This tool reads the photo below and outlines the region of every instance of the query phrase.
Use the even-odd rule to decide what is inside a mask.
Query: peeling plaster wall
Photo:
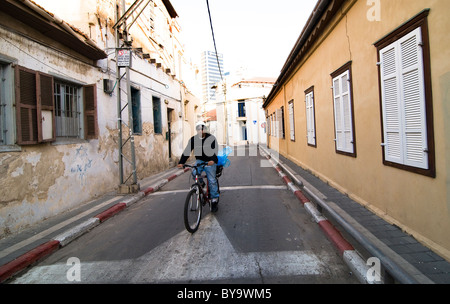
[[[29,226],[78,206],[116,189],[119,183],[118,153],[117,99],[116,92],[110,95],[103,92],[103,78],[115,79],[115,66],[114,55],[93,65],[86,60],[81,61],[77,60],[80,55],[61,46],[49,38],[32,29],[26,29],[27,35],[19,35],[0,27],[0,35],[9,41],[0,45],[0,54],[16,59],[16,64],[60,78],[84,84],[97,84],[97,109],[99,136],[94,140],[82,140],[64,141],[19,147],[19,152],[0,152],[0,238],[19,231]],[[145,60],[133,55],[133,62],[131,74],[132,85],[141,91],[142,135],[135,136],[136,159],[138,180],[170,167],[166,134],[168,127],[167,109],[173,109],[172,126],[172,161],[176,162],[182,152],[183,132],[186,122],[182,122],[182,111],[179,81]],[[163,129],[161,134],[154,134],[152,97],[160,97]],[[114,38],[109,31],[109,36],[102,41],[101,49],[113,45]],[[124,111],[123,121],[128,124],[128,111]],[[123,152],[127,155],[129,150],[126,145]],[[124,79],[121,84],[122,90],[126,87]],[[121,97],[125,104],[126,97],[124,93]],[[129,134],[124,126],[123,135]],[[39,39],[27,39],[27,36]]]
[[[117,174],[117,165],[114,160],[117,156],[116,147],[110,144],[113,131],[102,129],[99,140],[78,140],[71,142],[58,142],[19,147],[20,152],[0,152],[0,237],[16,232],[28,226],[77,206],[109,191],[113,190],[116,183],[114,178]],[[98,91],[102,90],[102,75],[97,68],[79,61],[72,56],[70,50],[57,51],[56,48],[48,48],[44,44],[49,39],[29,29],[27,34],[42,40],[42,44],[32,41],[21,35],[14,34],[0,27],[1,34],[8,42],[1,44],[0,53],[15,59],[17,64],[33,70],[43,72],[62,79],[72,80],[79,83],[96,84]],[[97,92],[99,109],[104,108],[110,97],[106,98]],[[105,122],[115,118],[102,116],[99,110],[99,123],[103,126]]]

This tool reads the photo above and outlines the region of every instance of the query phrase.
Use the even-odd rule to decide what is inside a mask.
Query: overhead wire
[[[207,8],[208,8],[208,12],[210,23],[212,35],[214,45],[215,53],[219,70],[221,78],[222,82],[223,80],[223,78],[221,68],[220,66],[218,54],[216,44],[214,31],[212,21],[209,4],[209,2],[210,1],[206,0]]]

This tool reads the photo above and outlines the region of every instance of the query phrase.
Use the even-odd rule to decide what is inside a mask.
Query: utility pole
[[[116,72],[117,94],[117,113],[119,137],[118,139],[119,151],[119,188],[118,192],[122,194],[133,193],[138,192],[140,187],[137,181],[135,149],[133,130],[133,118],[130,73],[132,43],[129,39],[129,28],[133,25],[140,13],[138,13],[137,17],[133,17],[132,23],[127,28],[127,19],[133,15],[141,4],[146,1],[139,0],[135,1],[127,11],[125,11],[125,0],[122,0],[120,7],[116,1],[116,22],[114,26],[116,41],[115,51],[116,57]],[[123,125],[127,125],[122,119],[122,113],[128,107],[128,126],[129,133],[127,138],[123,142]],[[122,108],[121,91],[121,80],[126,75],[126,86],[125,90],[127,98],[127,103]],[[124,160],[128,162],[133,171],[125,178],[124,173]],[[128,142],[130,146],[130,159],[125,156],[124,151],[124,147]],[[141,12],[147,6],[150,1],[147,1],[143,8],[141,6]],[[121,68],[125,68],[125,73],[121,75]],[[119,6],[124,13],[121,17]],[[128,60],[123,61],[122,58],[127,58]],[[121,35],[123,42],[121,46]]]

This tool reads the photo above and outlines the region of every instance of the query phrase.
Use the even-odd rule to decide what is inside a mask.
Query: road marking
[[[280,186],[276,185],[259,185],[254,186],[240,186],[220,187],[221,192],[222,191],[227,190],[248,190],[252,189],[271,190],[286,190],[288,186],[284,185]],[[182,190],[171,190],[163,191],[161,190],[157,192],[152,193],[148,196],[159,195],[173,194],[180,193],[186,193],[190,190],[189,189],[186,189]]]
[[[202,221],[200,229],[192,235],[186,231],[181,232],[157,247],[137,258],[118,261],[81,262],[80,274],[82,283],[152,283],[225,280],[230,279],[250,278],[263,280],[265,277],[314,275],[335,276],[346,271],[335,264],[336,255],[332,252],[292,251],[268,252],[239,252],[235,250],[214,215],[208,214]],[[12,283],[69,283],[66,274],[71,268],[64,262],[59,264],[40,266],[36,266],[23,275],[16,278]]]

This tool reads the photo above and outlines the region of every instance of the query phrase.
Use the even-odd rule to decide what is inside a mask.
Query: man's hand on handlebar
[[[207,163],[206,164],[207,166],[211,166],[215,164],[215,162],[211,160],[212,161],[210,161]],[[181,169],[185,168],[184,167],[184,164],[178,164],[177,167]]]

